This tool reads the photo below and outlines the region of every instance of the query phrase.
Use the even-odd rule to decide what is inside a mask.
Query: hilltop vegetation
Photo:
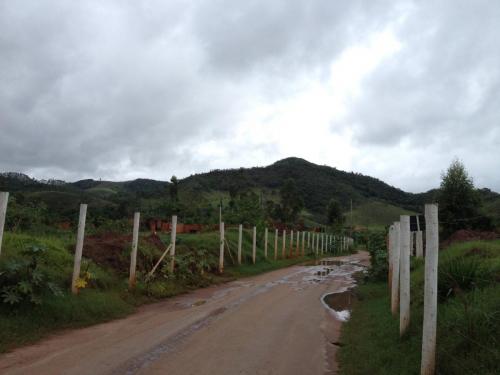
[[[20,174],[0,174],[0,191],[8,191],[12,193],[7,221],[7,228],[28,229],[65,222],[75,225],[79,203],[84,202],[89,204],[89,222],[90,226],[114,228],[118,221],[130,218],[134,211],[140,210],[144,221],[150,218],[167,218],[175,212],[182,223],[217,223],[219,218],[219,204],[223,205],[224,220],[229,223],[243,222],[254,223],[266,221],[300,223],[313,226],[327,223],[327,205],[334,198],[344,213],[349,212],[351,199],[354,207],[354,224],[369,226],[384,226],[395,220],[399,212],[421,212],[423,204],[438,199],[438,189],[420,194],[407,193],[374,178],[357,173],[341,171],[335,168],[317,165],[298,158],[287,158],[266,167],[244,168],[225,170],[214,170],[175,181],[175,190],[171,182],[144,179],[122,182],[100,181],[88,179],[70,183],[56,180],[48,181],[37,181]],[[495,211],[500,207],[500,195],[484,188],[477,193],[485,202],[485,212],[491,209]],[[283,202],[283,188],[290,179],[294,182],[295,190],[288,205]],[[291,211],[291,204],[301,203]]]

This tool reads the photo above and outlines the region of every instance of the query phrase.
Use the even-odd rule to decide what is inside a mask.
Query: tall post
[[[9,193],[7,192],[0,192],[0,255],[1,253],[2,246],[4,227],[5,223],[7,206],[8,202]]]
[[[310,249],[311,247],[311,233],[309,230],[307,233],[307,248]]]
[[[84,240],[85,226],[87,208],[87,204],[80,204],[79,220],[76,246],[75,250],[74,265],[72,280],[72,284],[71,288],[73,294],[78,294],[77,282],[80,276],[80,272],[82,253]]]
[[[418,231],[417,233],[416,231],[416,256],[419,257],[423,257],[423,233],[422,231]]]
[[[392,275],[393,261],[392,261],[394,250],[394,225],[389,226],[388,239],[388,244],[387,248],[388,256],[388,285],[390,293],[391,293],[392,283]]]
[[[297,231],[296,248],[296,256],[299,256],[300,250],[300,231]]]
[[[292,257],[293,249],[294,233],[293,229],[292,231],[291,229],[290,236],[290,242],[289,253],[289,257]]]
[[[278,229],[275,229],[274,247],[274,260],[277,260],[278,246]]]
[[[177,216],[173,215],[171,221],[172,219],[171,232],[171,249],[170,254],[171,252],[170,272],[173,273],[175,268],[175,261],[176,243],[177,223]]]
[[[129,287],[130,289],[134,288],[136,281],[136,261],[137,257],[138,239],[140,219],[140,215],[139,211],[134,213],[133,228],[132,246],[131,255],[130,269],[129,278]]]
[[[316,255],[320,254],[319,253],[319,242],[320,236],[319,238],[320,234],[318,233],[316,233]]]
[[[399,288],[400,266],[400,223],[396,221],[393,225],[394,229],[393,241],[392,250],[392,265],[391,300],[391,311],[394,316],[398,313],[399,301]]]
[[[410,219],[408,215],[400,215],[400,247],[401,251],[400,260],[400,324],[400,336],[403,336],[407,332],[410,321]]]
[[[268,253],[268,229],[266,226],[265,231],[265,236],[264,242],[265,240],[264,251],[265,258],[267,261]]]
[[[252,252],[252,261],[254,265],[256,262],[256,228],[254,225],[253,230],[253,235]]]
[[[224,233],[224,222],[220,222],[220,244],[219,263],[219,273],[221,273],[222,274],[224,270]]]
[[[422,349],[421,375],[433,375],[435,371],[436,341],[437,309],[437,293],[438,271],[439,235],[438,204],[426,204],[425,209],[426,235],[425,281],[424,284],[424,311],[423,326]]]
[[[313,231],[311,234],[311,245],[310,250],[313,250],[311,251],[309,252],[314,252],[315,246],[315,234]]]
[[[241,265],[242,261],[242,241],[243,227],[241,223],[239,226],[238,246],[238,255],[237,253],[238,264]]]
[[[282,257],[284,260],[286,253],[285,255],[286,249],[286,231],[284,228],[283,232],[282,241]]]
[[[305,254],[305,236],[306,232],[304,230],[302,233],[302,244],[301,255],[304,256]]]

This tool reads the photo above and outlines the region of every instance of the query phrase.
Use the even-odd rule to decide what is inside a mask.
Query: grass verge
[[[500,373],[500,240],[489,242],[468,242],[454,245],[440,252],[439,269],[439,290],[437,348],[437,374],[449,375],[454,374],[470,374],[491,375]],[[353,308],[351,319],[344,325],[341,340],[343,344],[339,351],[340,373],[345,375],[364,374],[396,375],[405,374],[420,374],[424,273],[423,260],[413,259],[411,269],[411,323],[408,335],[399,339],[399,319],[390,314],[390,301],[386,282],[365,281],[357,289],[358,299]]]

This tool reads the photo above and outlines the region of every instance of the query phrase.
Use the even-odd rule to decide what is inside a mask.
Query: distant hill
[[[384,225],[394,221],[400,212],[422,212],[424,204],[435,200],[436,190],[418,194],[409,193],[388,184],[378,179],[358,173],[342,171],[332,167],[311,163],[303,159],[293,157],[284,159],[266,167],[244,168],[212,171],[195,175],[179,180],[178,187],[179,206],[184,208],[186,220],[207,221],[214,219],[216,210],[221,200],[226,207],[230,198],[230,194],[252,191],[259,196],[262,202],[271,201],[280,202],[280,189],[286,179],[293,178],[306,206],[301,216],[308,223],[323,223],[326,219],[325,210],[329,200],[333,197],[340,202],[345,212],[349,210],[351,199],[353,203],[355,223],[366,225]],[[135,210],[140,210],[145,216],[156,217],[168,217],[172,208],[168,190],[171,183],[162,181],[143,179],[122,182],[102,181],[89,179],[68,183],[57,180],[47,181],[37,181],[25,175],[14,173],[1,173],[0,178],[0,191],[11,191],[17,202],[43,203],[54,213],[53,220],[67,220],[75,217],[80,202],[89,202],[89,212],[102,219],[118,219],[128,216]],[[487,189],[483,189],[479,192],[490,208],[498,211],[500,205],[500,195]]]

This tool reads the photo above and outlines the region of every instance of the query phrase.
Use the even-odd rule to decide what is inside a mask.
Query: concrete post
[[[319,253],[319,233],[316,233],[316,255],[320,254]]]
[[[7,192],[0,192],[0,256],[1,254],[2,245],[4,228],[6,217],[6,213],[8,201],[9,193]]]
[[[87,204],[80,204],[79,220],[76,247],[75,249],[74,266],[71,289],[73,294],[78,294],[77,280],[79,279],[80,275],[80,271],[82,254],[84,239],[85,227],[87,207]]]
[[[238,246],[238,251],[237,256],[238,264],[241,265],[242,261],[242,241],[243,227],[241,223],[239,226]]]
[[[388,239],[388,245],[387,249],[388,255],[388,285],[390,293],[391,293],[392,283],[392,277],[393,259],[392,261],[394,250],[394,225],[389,226]]]
[[[315,234],[313,231],[311,234],[311,248],[309,249],[313,250],[309,252],[314,252],[315,246]]]
[[[438,258],[439,248],[439,235],[438,204],[427,204],[425,207],[426,233],[425,281],[424,286],[424,311],[423,326],[422,349],[421,375],[434,375],[435,371],[436,343],[437,307]]]
[[[175,262],[176,242],[177,222],[177,216],[173,215],[171,221],[172,219],[171,232],[171,253],[170,272],[173,273],[175,268]]]
[[[297,231],[296,248],[296,256],[299,256],[300,250],[300,231]]]
[[[325,237],[324,233],[321,233],[321,255],[325,254],[324,253]]]
[[[254,265],[256,262],[256,228],[254,225],[253,230],[253,236],[252,253],[252,261]]]
[[[302,244],[301,255],[304,256],[305,256],[305,236],[306,232],[304,230],[302,233]]]
[[[275,239],[274,246],[274,260],[277,260],[278,246],[278,229],[275,229],[275,236],[274,241]]]
[[[307,232],[307,248],[310,249],[311,247],[311,232]]]
[[[399,285],[400,263],[400,223],[395,221],[394,225],[394,231],[392,251],[392,271],[391,294],[391,311],[394,316],[398,313],[399,301]]]
[[[416,231],[416,256],[419,257],[423,257],[423,233],[422,231],[418,231],[417,233]]]
[[[219,263],[219,273],[221,273],[222,274],[224,270],[224,233],[224,222],[220,222],[220,244]]]
[[[408,215],[400,215],[400,247],[401,251],[400,260],[400,336],[403,336],[407,332],[410,321],[410,220]]]
[[[294,234],[293,230],[291,230],[290,235],[290,240],[289,255],[291,258],[293,252],[293,248]]]
[[[133,236],[132,240],[131,259],[130,265],[129,282],[129,288],[131,289],[135,287],[136,281],[136,261],[137,257],[138,239],[139,232],[140,216],[140,212],[134,212],[133,229]]]
[[[268,229],[266,226],[265,230],[264,241],[265,242],[264,247],[264,252],[265,258],[267,261],[268,253]]]
[[[286,230],[283,230],[282,241],[282,259],[284,259],[286,254]]]

